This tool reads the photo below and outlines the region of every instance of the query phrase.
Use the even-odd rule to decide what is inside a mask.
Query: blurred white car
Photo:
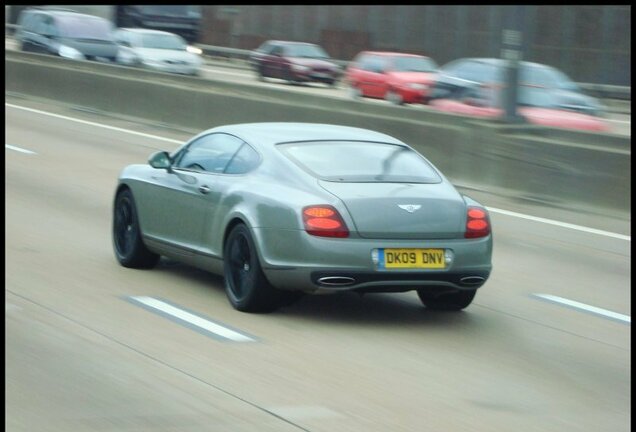
[[[163,72],[193,75],[198,75],[203,62],[201,56],[201,49],[189,46],[181,36],[167,32],[147,29],[127,28],[120,28],[114,31],[114,39],[119,47],[116,62],[123,65],[141,67]]]

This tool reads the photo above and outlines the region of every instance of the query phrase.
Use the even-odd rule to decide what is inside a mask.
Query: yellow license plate
[[[379,249],[379,265],[387,269],[445,269],[444,249],[390,249]]]

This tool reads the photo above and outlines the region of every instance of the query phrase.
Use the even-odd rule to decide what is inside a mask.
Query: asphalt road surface
[[[152,151],[171,150],[195,131],[174,130],[114,117],[97,115],[33,100],[5,98],[5,325],[5,424],[7,431],[88,431],[379,432],[424,431],[625,432],[631,429],[630,215],[605,215],[545,207],[476,191],[474,196],[491,208],[494,234],[493,274],[470,307],[460,313],[437,313],[424,309],[414,293],[365,295],[307,296],[297,304],[271,314],[247,314],[232,310],[223,293],[222,278],[165,260],[156,269],[145,271],[120,268],[113,255],[110,236],[112,201],[118,173],[126,164],[145,163]]]

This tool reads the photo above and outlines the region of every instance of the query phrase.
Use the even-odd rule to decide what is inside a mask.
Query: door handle
[[[202,194],[208,194],[211,190],[209,186],[205,185],[201,185],[198,189]]]

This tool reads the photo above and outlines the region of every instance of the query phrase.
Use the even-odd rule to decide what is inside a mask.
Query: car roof
[[[82,13],[69,9],[54,8],[44,7],[34,7],[29,9],[25,10],[25,12],[36,12],[45,13],[53,16],[60,17],[72,17],[77,16],[94,18],[102,20],[106,20],[98,16],[87,14]]]
[[[256,147],[270,147],[276,144],[288,142],[313,141],[336,140],[349,140],[379,142],[398,144],[405,144],[395,138],[385,134],[366,129],[347,126],[313,123],[287,122],[261,122],[259,123],[246,123],[222,126],[210,129],[202,133],[202,135],[213,132],[225,132],[236,136]]]
[[[358,55],[363,54],[368,55],[389,56],[393,56],[414,57],[429,57],[427,56],[418,54],[408,53],[397,52],[383,51],[363,51],[358,54]]]
[[[489,58],[472,57],[468,58],[463,58],[455,60],[448,64],[458,61],[472,61],[487,64],[491,64],[500,67],[504,65],[505,60],[498,58]],[[524,61],[520,61],[519,63],[524,66],[540,67],[547,68],[552,68],[551,66],[539,63]]]
[[[275,40],[269,40],[266,42],[274,44],[294,45],[315,45],[317,44],[306,42],[291,41]]]
[[[158,30],[141,28],[129,28],[125,27],[127,28],[119,28],[116,30],[122,30],[137,34],[161,34],[170,35],[174,35],[176,34],[170,32]]]

